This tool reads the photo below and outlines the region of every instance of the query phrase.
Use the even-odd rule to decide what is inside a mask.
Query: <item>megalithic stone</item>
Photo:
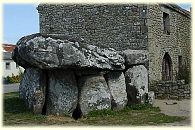
[[[87,115],[90,111],[106,109],[111,109],[111,97],[109,89],[105,80],[103,76],[101,75],[89,75],[91,76],[86,76],[80,77],[78,81],[79,83],[79,91],[80,89],[79,100],[80,107],[82,114],[83,115]]]
[[[78,91],[76,79],[73,71],[64,69],[66,70],[48,70],[49,83],[48,86],[48,97],[46,114],[49,115],[63,115],[72,116],[73,112],[76,108],[78,100]]]
[[[149,63],[149,54],[147,50],[135,50],[127,49],[129,50],[124,50],[122,53],[124,57],[125,61],[125,66],[135,66],[139,64],[141,64],[145,66],[147,69],[149,66],[148,67]]]
[[[17,43],[16,51],[14,51],[13,56],[15,62],[24,67],[29,66],[33,66],[37,67],[41,69],[51,69],[56,68],[60,69],[73,68],[77,69],[80,68],[102,69],[109,70],[122,70],[125,68],[124,63],[125,62],[123,57],[117,51],[112,48],[101,48],[97,46],[86,44],[83,45],[82,43],[69,41],[67,40],[51,38],[52,37],[44,37],[39,34],[31,34],[33,35],[26,36],[20,39]]]
[[[107,82],[109,88],[111,93],[112,101],[112,109],[115,110],[121,110],[126,106],[127,102],[127,94],[126,90],[125,77],[123,73],[124,72],[117,71],[113,71],[106,74]]]
[[[147,93],[148,95],[148,70],[142,65],[136,65],[138,66],[133,66],[133,67],[128,69],[125,73],[125,77],[127,89],[128,101],[128,105],[136,103],[144,103],[145,101],[145,97]]]
[[[46,82],[46,76],[43,70],[36,68],[27,68],[25,71],[23,78],[20,83],[19,88],[19,97],[23,99],[25,102],[26,106],[30,109],[35,113],[37,114],[41,114],[42,112],[43,107],[45,102],[45,98]]]

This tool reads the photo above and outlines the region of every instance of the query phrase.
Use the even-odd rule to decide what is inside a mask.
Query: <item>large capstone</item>
[[[82,115],[86,115],[87,114],[91,111],[95,110],[110,109],[111,107],[111,97],[109,89],[105,80],[103,76],[101,75],[92,75],[90,76],[86,76],[80,77],[79,81],[79,87],[80,91],[79,98],[80,110],[81,108]]]
[[[129,49],[122,52],[122,53],[125,59],[125,64],[126,66],[130,66],[140,64],[146,65],[144,66],[148,67],[149,56],[148,58],[148,56],[149,54],[147,50],[133,50]]]
[[[61,68],[77,68],[75,69],[82,68],[87,68],[115,70],[123,70],[125,66],[124,65],[124,58],[115,50],[111,48],[101,48],[93,45],[89,45],[76,42],[70,42],[72,41],[56,39],[48,37],[44,37],[39,34],[33,34],[35,35],[30,35],[22,38],[18,41],[17,46],[15,50],[16,52],[13,53],[13,59],[20,65],[24,67],[25,63],[42,69]]]
[[[144,103],[145,101],[146,96],[148,92],[148,71],[143,65],[139,65],[137,66],[133,66],[133,67],[128,69],[125,73],[126,86],[128,99],[128,105],[136,103]]]
[[[37,114],[41,114],[42,112],[43,107],[45,102],[45,98],[46,82],[46,78],[45,73],[41,70],[37,68],[30,68],[26,69],[22,80],[21,81],[19,87],[19,97],[23,99],[25,102],[26,106],[30,109],[35,113]]]
[[[73,71],[69,70],[49,70],[48,73],[49,78],[48,91],[48,97],[46,114],[49,115],[63,115],[72,116],[73,111],[75,110],[77,105],[78,99],[78,92],[77,83]]]
[[[127,102],[127,96],[126,89],[125,78],[123,72],[119,72],[115,71],[117,72],[111,72],[106,75],[107,82],[111,93],[112,103],[112,109],[115,110],[121,110],[126,106]]]

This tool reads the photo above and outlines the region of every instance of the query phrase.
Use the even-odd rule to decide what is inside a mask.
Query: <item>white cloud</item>
[[[32,5],[36,8],[38,7],[39,3],[37,3]]]
[[[190,12],[190,8],[186,9],[186,10]]]
[[[5,40],[2,42],[6,44],[11,43],[9,41]]]
[[[189,3],[178,3],[180,4],[176,4],[178,5],[182,8],[188,11],[190,11],[190,8],[193,6]]]
[[[7,40],[5,40],[4,39],[3,44],[15,44]]]

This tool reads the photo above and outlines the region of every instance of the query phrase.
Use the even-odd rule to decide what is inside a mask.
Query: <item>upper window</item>
[[[163,12],[163,23],[164,29],[164,33],[170,35],[170,23],[169,14]]]
[[[10,70],[11,68],[10,62],[6,62],[6,70]]]

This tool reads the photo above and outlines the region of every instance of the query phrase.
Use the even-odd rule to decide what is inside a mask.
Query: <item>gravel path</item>
[[[167,123],[163,125],[166,126],[191,126],[191,100],[187,100],[187,99],[179,101],[175,100],[157,100],[156,98],[154,105],[156,107],[160,107],[162,113],[167,114],[165,115],[176,116],[183,116],[187,118],[187,119],[180,122],[171,123]]]
[[[3,92],[6,93],[19,91],[19,83],[15,84],[3,84]]]

